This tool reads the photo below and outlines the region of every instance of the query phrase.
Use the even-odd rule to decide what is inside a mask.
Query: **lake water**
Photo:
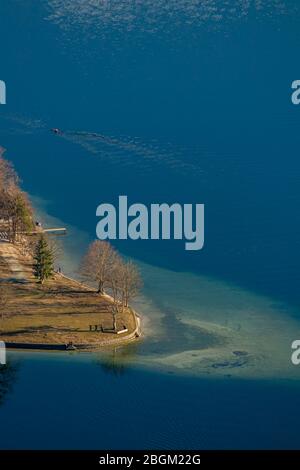
[[[143,317],[143,342],[99,355],[9,354],[11,368],[2,375],[0,418],[6,424],[0,433],[0,448],[299,448],[297,435],[300,369],[291,364],[291,342],[300,336],[299,245],[300,241],[299,188],[300,110],[291,104],[291,81],[298,79],[299,9],[298,1],[225,1],[157,0],[107,2],[52,0],[41,2],[11,0],[0,5],[2,57],[1,78],[7,83],[7,105],[0,108],[0,145],[7,149],[6,157],[12,160],[44,223],[58,223],[68,226],[68,235],[64,240],[65,255],[62,265],[64,272],[74,275],[82,252],[95,236],[96,208],[101,202],[116,203],[119,195],[127,194],[130,202],[205,203],[205,250],[187,253],[181,241],[120,241],[115,244],[124,256],[133,257],[141,269],[146,287],[134,305]],[[48,130],[56,126],[66,131],[62,136],[53,136]]]

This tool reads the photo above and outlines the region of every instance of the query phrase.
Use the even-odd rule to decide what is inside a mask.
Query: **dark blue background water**
[[[16,372],[14,391],[1,410],[1,422],[4,423],[1,434],[1,448],[120,449],[214,449],[255,448],[260,449],[299,448],[298,428],[299,388],[298,384],[281,381],[270,381],[208,380],[164,375],[138,370],[127,369],[119,375],[97,363],[95,359],[78,361],[66,358],[44,358],[25,360]]]
[[[68,25],[68,15],[62,16],[66,31],[46,19],[53,10],[44,2],[21,2],[12,0],[1,5],[1,70],[8,87],[8,106],[1,108],[1,115],[16,114],[43,120],[47,127],[44,131],[21,137],[1,135],[1,143],[8,148],[10,157],[23,177],[26,189],[53,202],[53,214],[88,231],[93,237],[95,232],[95,208],[101,201],[116,202],[118,194],[127,194],[131,202],[201,202],[206,204],[206,246],[203,252],[186,254],[181,243],[122,242],[119,249],[136,257],[175,269],[208,273],[282,297],[291,302],[299,302],[299,157],[299,109],[291,104],[291,82],[298,78],[299,66],[296,56],[300,41],[298,2],[290,2],[283,15],[272,1],[259,11],[252,2],[244,17],[239,18],[239,2],[233,2],[237,9],[236,17],[227,17],[229,6],[220,21],[192,21],[189,25],[179,16],[177,25],[172,16],[160,25],[163,17],[157,16],[156,33],[150,33],[146,23],[147,15],[139,10],[131,31],[122,23],[114,27],[110,22],[106,28],[101,14],[92,24],[85,25],[88,17],[78,15],[83,24]],[[123,152],[123,161],[107,158],[113,149],[102,147],[93,159],[86,149],[54,138],[47,130],[51,126],[72,130],[99,132],[106,135],[137,137],[146,144],[155,139],[163,163],[157,164],[159,157],[155,151],[150,162],[132,152]],[[178,152],[177,160],[196,166],[200,171],[174,171],[168,162],[169,155]],[[216,2],[220,10],[224,2]]]
[[[267,2],[259,10],[253,1],[243,11],[239,2],[215,2],[215,14],[209,9],[199,18],[189,12],[189,0],[177,2],[183,9],[176,11],[176,3],[155,1],[157,14],[139,7],[130,12],[135,14],[131,24],[123,11],[106,13],[101,10],[91,20],[90,9],[84,10],[75,2],[68,10],[64,9],[65,2],[26,2],[11,0],[0,5],[1,78],[7,82],[8,104],[0,109],[1,126],[0,140],[24,181],[24,189],[51,202],[50,213],[86,231],[94,238],[96,224],[95,211],[99,202],[116,202],[119,194],[127,194],[131,202],[198,202],[206,204],[206,245],[202,252],[185,252],[181,242],[124,242],[116,244],[122,252],[141,260],[172,269],[212,275],[282,300],[295,306],[299,306],[299,245],[300,241],[299,188],[300,108],[291,104],[291,82],[299,77],[298,51],[300,44],[298,3],[291,0],[282,11],[276,2]],[[291,417],[292,405],[297,399],[295,389],[268,385],[225,383],[218,391],[221,401],[211,399],[212,385],[202,381],[161,377],[158,382],[134,372],[122,382],[127,404],[132,396],[128,387],[140,380],[157,388],[152,392],[160,395],[153,403],[155,413],[150,412],[150,392],[144,396],[146,418],[135,417],[133,422],[146,433],[154,433],[163,414],[174,417],[174,429],[165,428],[166,441],[139,434],[139,438],[119,436],[102,436],[100,444],[95,434],[90,433],[82,446],[155,446],[208,447],[295,446],[297,442],[294,433],[281,430],[295,427],[297,414]],[[121,144],[111,147],[83,136],[75,137],[74,131],[89,131],[115,137]],[[45,440],[33,429],[31,434],[22,435],[24,446],[45,446]],[[65,434],[63,440],[49,432],[48,446],[76,444],[76,436]],[[71,407],[58,397],[57,411],[65,414],[65,426],[74,419]],[[49,127],[57,127],[70,131],[69,140],[56,137],[49,132]],[[89,404],[84,411],[94,425],[101,426]],[[169,401],[174,385],[175,380],[179,395]],[[262,418],[259,411],[266,398],[268,404]],[[72,383],[89,372],[82,368]],[[54,423],[46,407],[45,423]],[[5,446],[14,447],[12,435],[10,442],[3,440]],[[33,405],[31,385],[27,399]],[[5,412],[8,420],[12,410],[8,405]],[[22,411],[11,420],[17,423]],[[202,401],[209,401],[207,412]],[[245,421],[241,420],[241,409],[245,414]],[[54,405],[49,396],[49,410]],[[184,432],[179,435],[178,422]]]

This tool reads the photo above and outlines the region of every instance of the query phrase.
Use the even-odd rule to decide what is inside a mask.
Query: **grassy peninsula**
[[[35,221],[34,213],[27,195],[21,191],[18,178],[9,162],[0,153],[0,339],[9,347],[40,349],[82,349],[97,348],[124,343],[140,337],[140,324],[138,316],[129,305],[129,301],[136,295],[141,284],[139,274],[135,266],[129,262],[125,262],[108,242],[97,240],[91,244],[78,269],[80,281],[68,277],[58,268],[60,252],[53,236],[40,223]]]

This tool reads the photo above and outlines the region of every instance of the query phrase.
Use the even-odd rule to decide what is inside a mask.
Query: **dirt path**
[[[12,278],[16,279],[20,281],[27,281],[30,274],[29,269],[18,260],[20,257],[18,249],[9,243],[2,241],[0,243],[0,256],[8,265],[12,275]]]

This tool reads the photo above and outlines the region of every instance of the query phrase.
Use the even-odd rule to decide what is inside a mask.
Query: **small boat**
[[[53,132],[55,134],[62,134],[62,131],[58,128],[51,128],[51,132]]]

